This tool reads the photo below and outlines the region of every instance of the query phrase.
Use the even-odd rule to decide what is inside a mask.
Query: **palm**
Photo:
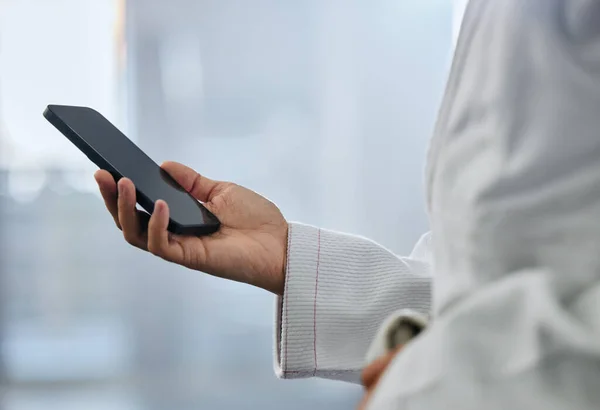
[[[221,223],[220,231],[210,236],[194,237],[173,236],[171,240],[181,247],[181,260],[174,261],[192,269],[201,270],[213,275],[239,281],[247,282],[257,275],[272,277],[277,276],[283,269],[287,231],[285,220],[276,206],[264,198],[253,192],[237,185],[229,184],[205,204],[219,219]]]
[[[174,237],[173,240],[181,246],[182,259],[180,263],[188,268],[198,270],[217,276],[243,282],[247,282],[258,275],[269,276],[276,276],[283,268],[285,250],[280,246],[276,238],[272,233],[244,231],[229,227],[224,225],[219,232],[212,236],[206,237]]]

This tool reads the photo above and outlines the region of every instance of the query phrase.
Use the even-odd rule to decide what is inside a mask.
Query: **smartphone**
[[[176,234],[201,236],[216,232],[220,225],[218,219],[185,190],[156,163],[99,112],[88,107],[57,105],[48,105],[43,114],[45,118],[65,136],[94,163],[100,168],[106,170],[112,174],[116,181],[123,177],[127,177],[135,184],[137,203],[150,215],[153,211],[155,202],[161,198],[168,204],[170,212],[169,231]]]

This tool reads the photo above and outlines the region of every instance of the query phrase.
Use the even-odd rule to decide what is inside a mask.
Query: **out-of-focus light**
[[[94,170],[95,168],[91,167],[85,170],[79,169],[65,172],[64,177],[66,184],[72,189],[78,192],[83,193],[90,193],[100,195],[98,187],[93,177]]]
[[[28,203],[34,201],[39,195],[44,187],[46,180],[46,174],[44,170],[40,168],[31,168],[24,170],[10,170],[8,177],[8,194],[16,201],[22,203]]]
[[[183,102],[185,103],[202,95],[203,87],[203,69],[198,40],[196,36],[193,32],[176,32],[165,36],[162,40],[160,51],[161,77],[161,85],[166,98],[170,102],[178,103]]]
[[[0,150],[0,168],[11,169],[25,169],[32,163],[41,168],[77,169],[85,160],[81,153],[42,117],[42,112],[47,103],[91,106],[118,123],[122,108],[118,92],[120,70],[118,56],[123,45],[123,26],[125,0],[83,2],[79,0],[61,0],[61,6],[38,0],[0,0]],[[44,33],[62,46],[50,49],[39,41],[39,33]],[[17,193],[23,189],[14,188]],[[25,27],[23,21],[29,22]]]

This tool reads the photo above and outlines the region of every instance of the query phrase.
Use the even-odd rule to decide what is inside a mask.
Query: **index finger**
[[[113,218],[116,225],[119,229],[122,229],[118,216],[117,193],[117,185],[112,175],[108,171],[100,170],[93,175],[98,185],[106,207]]]

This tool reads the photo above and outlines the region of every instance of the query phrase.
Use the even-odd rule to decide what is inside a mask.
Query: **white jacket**
[[[471,0],[466,12],[428,161],[427,186],[434,261],[433,320],[428,329],[397,356],[380,382],[368,408],[373,410],[402,409],[600,409],[600,150],[600,0]],[[426,309],[427,280],[420,275],[430,273],[422,259],[398,259],[373,244],[362,260],[357,255],[370,246],[355,238],[341,240],[347,244],[334,246],[337,259],[327,257],[327,249],[339,237],[321,232],[322,248],[291,245],[288,291],[284,297],[280,356],[284,370],[302,375],[315,367],[314,375],[336,375],[332,370],[353,371],[375,331],[372,324],[390,310],[402,307]],[[306,269],[309,258],[314,259],[315,273],[299,273]],[[319,243],[316,229],[312,241]],[[384,262],[378,271],[376,259]],[[392,296],[385,290],[393,284]]]
[[[276,334],[276,372],[280,377],[291,378],[319,377],[354,382],[360,382],[360,373],[365,364],[367,350],[380,326],[388,316],[402,309],[411,309],[422,314],[429,314],[431,305],[431,283],[430,234],[423,235],[409,258],[399,257],[373,242],[363,238],[294,223],[290,225],[288,251],[288,263],[284,296],[277,301]]]

